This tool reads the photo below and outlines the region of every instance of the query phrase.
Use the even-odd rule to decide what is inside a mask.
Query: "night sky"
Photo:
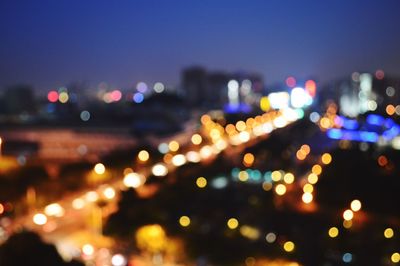
[[[315,77],[321,81],[327,81],[350,74],[354,71],[373,71],[381,69],[390,74],[400,76],[400,1],[396,0],[343,0],[309,1],[256,0],[252,1],[214,0],[105,1],[53,0],[45,1],[23,0],[0,0],[0,88],[17,83],[28,83],[39,89],[49,89],[76,81],[83,81],[93,85],[103,80],[115,86],[128,87],[140,81],[150,82],[161,81],[174,86],[179,83],[181,68],[195,64],[204,66],[212,70],[239,71],[254,71],[263,75],[267,85],[282,80],[290,74],[300,78]]]

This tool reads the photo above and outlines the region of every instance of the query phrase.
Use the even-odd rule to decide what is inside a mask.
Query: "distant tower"
[[[349,84],[348,82],[342,84],[341,88],[342,94],[340,98],[340,105],[341,113],[347,116],[351,117],[355,117],[366,112],[370,111],[374,111],[376,108],[376,94],[372,90],[372,84],[373,78],[371,74],[367,73],[360,74],[356,72],[352,76],[352,80]]]
[[[372,80],[372,75],[368,73],[364,73],[360,75],[360,88],[359,97],[360,103],[359,107],[360,109],[360,113],[364,113],[370,110],[369,106],[369,102],[373,100],[374,98],[374,94],[372,91],[372,84],[373,78]]]
[[[227,96],[226,89],[227,91],[227,84],[229,80],[229,76],[225,73],[221,72],[212,72],[207,74],[207,89],[205,94],[206,98],[207,105],[213,108],[219,108],[226,102]]]
[[[183,70],[182,75],[182,84],[186,99],[189,104],[193,105],[198,106],[204,103],[205,99],[205,95],[207,83],[207,75],[205,69],[198,67],[192,67]]]
[[[227,85],[228,87],[228,96],[229,104],[232,106],[238,106],[240,102],[239,93],[239,85],[238,81],[234,80],[230,80]]]

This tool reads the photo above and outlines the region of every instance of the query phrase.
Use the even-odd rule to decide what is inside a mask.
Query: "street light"
[[[0,136],[0,158],[2,155],[2,139]]]

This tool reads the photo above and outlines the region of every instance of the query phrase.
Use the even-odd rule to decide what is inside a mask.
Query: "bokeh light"
[[[394,234],[394,230],[391,228],[386,228],[384,231],[384,237],[388,239],[393,238]]]
[[[323,164],[327,164],[326,165],[331,163],[332,159],[331,155],[328,153],[324,153],[321,158]]]
[[[37,225],[43,225],[47,223],[47,219],[46,215],[45,215],[41,213],[38,213],[33,216],[33,222]]]
[[[352,220],[354,216],[354,214],[352,210],[347,209],[347,211],[346,209],[343,213],[343,216],[344,220]]]
[[[138,154],[138,158],[141,162],[145,162],[148,161],[150,156],[148,151],[144,150],[141,150]]]
[[[361,210],[362,205],[360,201],[358,200],[354,200],[350,203],[352,204],[350,205],[353,212],[357,212],[357,211]]]
[[[235,218],[230,218],[227,222],[227,224],[228,228],[232,229],[236,229],[239,225],[239,223],[237,219]]]
[[[295,246],[294,242],[290,241],[288,241],[284,243],[283,247],[286,252],[293,252],[295,248]]]
[[[206,178],[202,177],[198,177],[196,180],[196,184],[199,188],[203,188],[207,186],[207,182]]]
[[[280,196],[285,194],[287,189],[286,190],[286,186],[282,184],[278,184],[275,188],[275,190],[276,194],[280,195]]]
[[[182,227],[186,227],[190,225],[191,221],[189,217],[187,216],[181,216],[179,220],[179,222]]]
[[[94,166],[94,170],[96,174],[100,175],[104,174],[106,169],[105,168],[104,164],[100,163],[98,163]]]
[[[339,235],[339,231],[337,227],[331,227],[328,231],[328,233],[329,237],[334,238],[335,238]]]

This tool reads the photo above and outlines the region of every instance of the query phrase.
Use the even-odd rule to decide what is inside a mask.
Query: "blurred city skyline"
[[[208,69],[232,72],[241,71],[258,73],[264,77],[265,85],[281,82],[289,75],[304,79],[311,77],[323,82],[346,76],[355,71],[375,72],[379,68],[389,75],[396,75],[400,70],[400,55],[396,46],[400,40],[398,29],[400,18],[396,14],[400,6],[399,1],[382,1],[331,1],[327,2],[305,1],[272,1],[268,2],[258,1],[201,1],[196,2],[174,1],[121,1],[114,3],[103,1],[3,1],[0,5],[0,35],[2,40],[0,44],[0,88],[22,83],[31,85],[38,89],[47,90],[77,81],[86,82],[93,85],[105,81],[116,87],[130,87],[140,81],[152,83],[159,81],[176,87],[179,83],[181,69],[193,65],[201,65]]]

